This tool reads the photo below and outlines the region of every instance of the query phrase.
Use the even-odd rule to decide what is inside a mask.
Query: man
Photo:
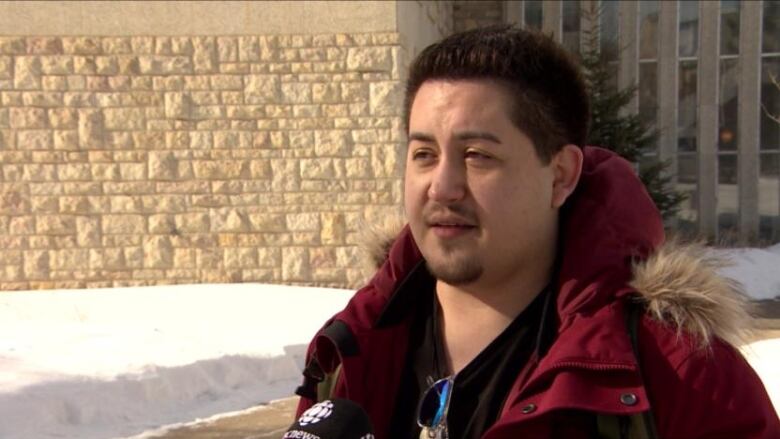
[[[405,111],[409,140],[405,176],[405,208],[408,224],[396,237],[372,281],[357,293],[345,310],[329,321],[310,345],[299,413],[326,397],[346,397],[360,404],[368,413],[380,438],[448,437],[453,438],[588,438],[603,437],[720,438],[780,438],[780,423],[759,379],[735,348],[745,315],[737,292],[692,250],[663,247],[663,225],[657,210],[628,163],[606,150],[584,146],[590,107],[581,74],[564,50],[545,36],[510,28],[489,28],[454,35],[425,49],[410,66]]]

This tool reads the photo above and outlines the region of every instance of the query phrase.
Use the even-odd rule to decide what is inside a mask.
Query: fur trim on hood
[[[703,346],[708,345],[712,337],[720,338],[733,346],[740,346],[748,340],[751,330],[752,318],[749,312],[749,301],[740,284],[717,273],[717,269],[729,264],[700,244],[682,245],[674,240],[665,244],[646,260],[634,264],[633,271],[634,277],[630,284],[639,293],[646,304],[648,313],[656,320],[665,322],[676,327],[679,335],[684,331],[697,337]]]
[[[633,278],[629,285],[635,289],[646,305],[648,316],[676,328],[679,335],[686,333],[695,337],[701,347],[706,348],[715,336],[736,347],[743,345],[750,338],[753,322],[750,312],[750,303],[740,284],[717,273],[717,269],[729,265],[701,244],[683,244],[671,239],[652,254],[649,258],[635,263],[633,267]],[[366,226],[363,249],[366,270],[373,272],[384,263],[394,240],[404,224],[402,219],[393,219],[380,226]]]

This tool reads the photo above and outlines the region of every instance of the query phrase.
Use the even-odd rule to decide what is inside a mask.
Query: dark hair
[[[406,88],[404,107],[404,116],[407,132],[412,102],[418,90],[425,81],[438,79],[449,80],[480,79],[493,80],[505,86],[513,103],[510,109],[511,117],[516,126],[529,136],[535,145],[538,156],[545,163],[566,144],[571,143],[583,147],[586,141],[590,111],[586,85],[577,63],[565,49],[543,34],[507,26],[493,26],[454,34],[426,48],[415,58],[410,67]]]

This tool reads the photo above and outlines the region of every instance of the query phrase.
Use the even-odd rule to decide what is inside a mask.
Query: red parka
[[[735,347],[745,313],[740,307],[741,299],[732,284],[719,277],[706,258],[694,248],[672,248],[664,243],[663,225],[658,212],[629,163],[607,150],[586,146],[582,179],[561,213],[561,253],[556,285],[554,342],[542,358],[529,364],[513,385],[497,422],[482,436],[486,439],[586,437],[573,413],[633,414],[646,411],[651,405],[659,437],[667,439],[724,438],[780,439],[780,423],[761,381]],[[331,319],[343,322],[351,336],[349,348],[339,350],[331,337],[321,331],[310,344],[307,364],[314,362],[327,373],[341,366],[333,396],[354,400],[368,412],[379,439],[389,439],[388,434],[406,356],[410,323],[409,318],[385,328],[375,324],[394,293],[423,259],[407,226],[396,236],[385,261],[368,284],[357,292],[344,310]],[[625,299],[639,294],[648,310],[638,324],[639,369],[625,324]],[[298,414],[315,402],[311,398],[301,397]],[[312,388],[309,378],[301,389]]]

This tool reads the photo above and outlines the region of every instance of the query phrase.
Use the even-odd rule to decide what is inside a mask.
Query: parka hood
[[[651,317],[673,327],[679,334],[689,333],[704,347],[716,336],[738,347],[748,336],[750,318],[746,307],[747,301],[738,284],[719,275],[716,269],[724,264],[700,245],[683,245],[675,241],[665,242],[662,218],[631,164],[611,151],[596,147],[585,147],[582,177],[577,188],[561,211],[557,306],[561,331],[580,318],[586,318],[609,303],[628,295],[634,295],[646,303],[646,308]],[[353,299],[353,311],[357,311],[363,324],[368,326],[377,318],[392,292],[399,288],[406,275],[423,260],[408,228],[400,221],[388,221],[384,227],[372,227],[364,253],[375,268],[380,267],[370,284],[375,287],[365,294],[381,295],[373,300]]]

